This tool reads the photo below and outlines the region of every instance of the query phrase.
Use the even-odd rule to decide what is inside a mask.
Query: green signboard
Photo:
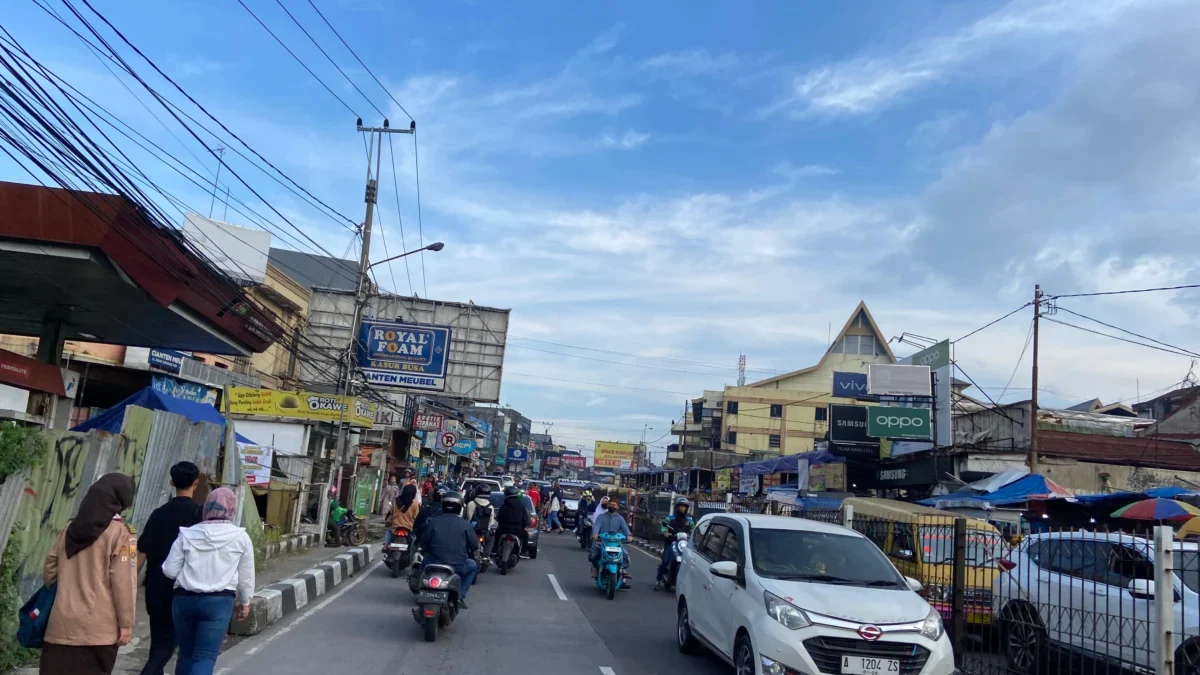
[[[928,366],[932,371],[950,365],[950,344],[949,340],[945,340],[914,354],[911,358],[911,365],[922,366]]]
[[[901,438],[928,439],[931,435],[930,409],[923,408],[883,407],[873,406],[868,408],[868,424],[867,435],[880,438]]]
[[[354,507],[354,513],[360,517],[364,518],[371,513],[372,499],[374,492],[374,486],[370,478],[361,480],[356,484]]]

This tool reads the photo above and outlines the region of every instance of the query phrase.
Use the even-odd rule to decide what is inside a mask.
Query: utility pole
[[[1032,335],[1033,349],[1032,355],[1031,408],[1029,439],[1030,444],[1028,458],[1029,469],[1030,473],[1036,473],[1038,469],[1037,423],[1038,417],[1038,369],[1039,347],[1039,323],[1042,292],[1039,285],[1035,284],[1034,299],[1033,303],[1035,311],[1033,321]]]

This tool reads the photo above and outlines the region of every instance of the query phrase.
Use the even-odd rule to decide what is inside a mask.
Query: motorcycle
[[[336,525],[331,522],[327,528],[326,535],[326,546],[358,546],[364,544],[367,538],[366,521],[351,514],[346,518]]]
[[[502,575],[506,575],[510,569],[515,568],[520,559],[521,545],[521,541],[516,535],[509,533],[501,534],[497,547],[496,557],[495,561]]]
[[[622,569],[624,561],[624,552],[623,543],[626,539],[624,535],[619,533],[601,533],[599,536],[601,544],[601,548],[596,577],[596,584],[606,595],[608,599],[612,600],[623,583]]]
[[[688,542],[688,534],[685,532],[678,532],[675,536],[675,540],[668,544],[668,566],[666,580],[659,579],[653,589],[657,590],[661,589],[670,591],[675,588],[683,551]]]
[[[391,544],[385,544],[384,561],[389,569],[392,578],[397,578],[409,565],[411,558],[410,549],[413,544],[413,536],[409,530],[401,527],[395,530],[395,536]]]
[[[476,553],[476,560],[479,566],[479,570],[476,579],[476,583],[487,571],[492,563],[491,558],[487,551],[487,545],[491,539],[484,534],[479,534],[478,538],[480,546]]]
[[[411,592],[416,596],[420,590],[422,563],[423,565],[423,554],[419,549],[411,555],[413,563],[409,575],[408,581]]]
[[[592,538],[592,518],[589,514],[581,517],[583,518],[581,526],[579,531],[578,538],[582,550],[587,550]]]
[[[455,619],[459,610],[458,604],[462,586],[461,579],[451,566],[431,564],[424,567],[420,576],[420,582],[417,594],[417,606],[412,609],[414,618],[423,628],[425,641],[430,642],[436,641],[438,629],[448,627]]]

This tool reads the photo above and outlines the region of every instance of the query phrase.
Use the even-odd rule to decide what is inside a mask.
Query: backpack
[[[493,514],[493,507],[476,505],[471,522],[472,527],[479,529],[481,523],[485,526],[489,524]]]
[[[53,583],[48,586],[41,587],[20,609],[18,613],[18,621],[17,640],[22,647],[29,648],[42,648],[46,630],[56,595],[57,583]]]

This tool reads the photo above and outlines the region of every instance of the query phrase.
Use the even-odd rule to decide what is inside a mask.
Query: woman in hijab
[[[202,523],[181,530],[162,567],[164,574],[175,581],[172,613],[179,650],[175,675],[212,675],[218,655],[236,605],[238,620],[248,617],[255,580],[253,545],[246,531],[231,522],[236,511],[237,499],[233,491],[223,487],[212,490],[202,508]]]
[[[78,514],[58,537],[45,560],[43,578],[45,585],[57,583],[55,603],[49,619],[40,660],[40,672],[46,674],[68,673],[86,675],[111,673],[115,665],[118,647],[130,643],[135,618],[137,542],[119,515],[133,504],[134,479],[118,472],[103,476],[89,488],[81,503]]]
[[[416,518],[420,511],[420,505],[417,499],[417,489],[415,484],[406,484],[395,501],[389,522],[389,532],[394,533],[395,529],[403,527],[412,533]]]

